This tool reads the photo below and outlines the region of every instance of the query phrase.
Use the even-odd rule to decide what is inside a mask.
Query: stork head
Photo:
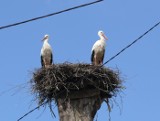
[[[46,34],[42,40],[43,41],[48,41],[49,37],[50,36]]]
[[[98,36],[102,39],[108,40],[109,39],[105,36],[104,32],[100,30],[99,32],[98,30]]]

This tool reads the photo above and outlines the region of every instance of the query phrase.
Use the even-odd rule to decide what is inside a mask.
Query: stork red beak
[[[108,40],[108,39],[104,34],[102,36],[106,39],[104,40]]]
[[[41,41],[43,41],[47,38],[45,36]]]

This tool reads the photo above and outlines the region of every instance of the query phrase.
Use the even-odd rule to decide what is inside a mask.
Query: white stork
[[[48,68],[52,63],[52,49],[49,43],[48,44],[49,36],[50,35],[45,35],[42,41],[44,42],[42,47],[41,50],[41,55],[40,53],[41,57],[41,63],[42,67]]]
[[[106,44],[105,40],[109,40],[108,39],[105,35],[103,31],[99,31],[98,34],[100,38],[100,39],[95,42],[92,48],[91,52],[92,52],[91,56],[91,60],[92,64],[97,66],[98,65],[102,65],[103,63],[104,56],[105,52],[105,48]]]

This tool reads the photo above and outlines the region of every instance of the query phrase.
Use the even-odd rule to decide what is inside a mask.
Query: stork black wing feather
[[[92,64],[94,60],[94,55],[95,53],[93,49],[91,56],[91,60]]]
[[[51,57],[50,64],[52,64],[53,60],[53,54],[51,52]]]
[[[103,63],[105,52],[105,48],[103,51],[102,60],[101,58],[102,62]]]
[[[42,55],[41,56],[41,66],[44,67],[44,63]]]

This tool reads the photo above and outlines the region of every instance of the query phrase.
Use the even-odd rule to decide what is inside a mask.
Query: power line
[[[113,60],[114,59],[119,55],[125,51],[127,49],[137,42],[139,40],[149,33],[150,32],[160,24],[160,21],[157,23],[148,30],[143,34],[140,36],[135,40],[131,43],[125,47],[115,55],[113,56],[102,65],[99,67],[102,67],[106,64]]]
[[[55,118],[55,115],[52,109],[51,104],[51,100],[48,100],[44,102],[36,107],[32,109],[28,112],[26,113],[17,120],[18,121],[22,120],[24,118],[30,114],[31,113],[38,109],[42,106],[43,106],[49,102],[50,104],[49,109],[50,107],[51,115],[52,113]],[[65,91],[62,91],[58,93],[57,96],[58,96],[64,92]],[[57,105],[54,107],[55,108]]]
[[[94,4],[99,3],[97,2],[101,2],[104,0],[98,0],[96,1],[84,4],[70,8],[63,10],[61,10],[61,11],[49,14],[37,17],[23,21],[11,24],[3,26],[0,27],[0,31],[2,29],[4,29],[15,26],[30,22],[41,19],[56,15],[62,13],[76,9],[88,6]]]
[[[26,83],[24,83],[14,86],[8,89],[1,92],[0,91],[0,96],[4,95],[4,94],[16,89],[21,89],[25,87],[26,85],[27,84],[29,83],[28,82]]]
[[[25,114],[16,121],[19,121],[31,113],[38,109],[42,106],[46,104],[48,102],[45,102],[40,105],[34,108]]]

